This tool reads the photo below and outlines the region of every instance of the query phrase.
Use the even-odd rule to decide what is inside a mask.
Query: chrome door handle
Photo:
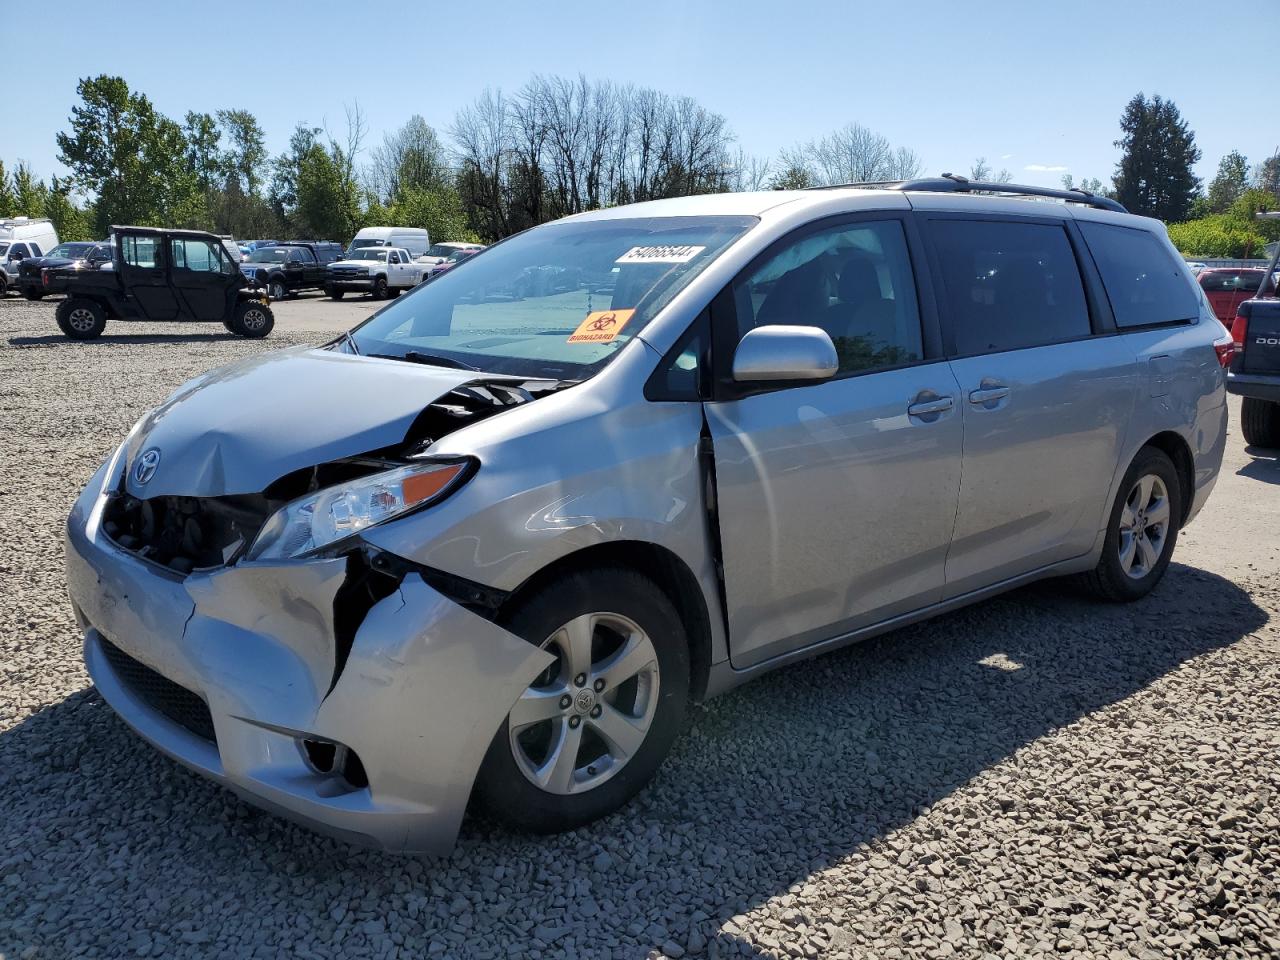
[[[969,393],[969,400],[971,404],[980,405],[1001,400],[1005,398],[1009,395],[1010,391],[1008,387],[1001,386],[999,387],[990,387],[978,389]]]
[[[916,402],[909,405],[907,409],[908,415],[916,417],[943,413],[953,408],[954,402],[952,396],[944,396]]]

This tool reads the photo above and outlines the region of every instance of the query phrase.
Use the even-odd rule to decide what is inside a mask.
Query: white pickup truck
[[[347,291],[370,292],[375,300],[386,299],[414,286],[425,279],[430,265],[415,261],[407,249],[392,247],[364,247],[348,251],[344,258],[327,265],[324,288],[326,295],[335,300],[341,299]]]

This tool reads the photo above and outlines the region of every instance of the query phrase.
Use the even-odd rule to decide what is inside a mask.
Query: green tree
[[[246,197],[257,196],[262,184],[262,170],[267,157],[264,132],[255,116],[247,110],[224,110],[216,112],[222,135],[229,145],[224,158],[224,166],[239,178],[241,189]]]
[[[317,143],[321,128],[313,128],[298,124],[291,136],[288,150],[275,158],[272,163],[272,180],[269,192],[269,202],[282,225],[287,224],[295,213],[298,203],[298,182],[303,160]]]
[[[433,240],[466,241],[478,241],[478,235],[470,229],[461,196],[451,185],[434,189],[404,189],[399,200],[388,208],[369,207],[364,219],[365,225],[391,225],[425,228]],[[375,209],[381,212],[383,219],[374,219]]]
[[[1259,165],[1256,178],[1256,187],[1270,194],[1280,201],[1280,151]]]
[[[60,241],[90,240],[94,238],[89,217],[84,210],[77,207],[71,197],[71,181],[52,177],[50,184],[45,193],[42,215],[52,220]]]
[[[317,142],[304,154],[299,165],[297,175],[295,227],[307,236],[345,241],[354,234],[360,215],[358,195],[353,184],[344,174],[344,158],[336,147],[331,152]]]
[[[805,189],[815,185],[813,176],[804,164],[792,162],[776,173],[769,181],[769,188],[775,190]]]
[[[103,235],[111,223],[175,225],[198,219],[201,203],[197,179],[189,164],[186,138],[178,124],[158,112],[145,95],[132,93],[122,78],[103,75],[80,80],[77,90],[82,103],[73,107],[69,131],[57,133],[60,161],[72,170],[76,186],[95,195],[95,233]]]
[[[1173,102],[1156,95],[1149,99],[1139,92],[1127,104],[1120,123],[1123,136],[1114,144],[1124,151],[1113,178],[1114,196],[1132,212],[1174,222],[1186,219],[1199,189],[1200,182],[1193,172],[1194,164],[1201,158],[1201,151],[1196,147],[1193,133]]]
[[[16,212],[16,199],[14,195],[9,176],[2,161],[0,161],[0,217],[7,217],[14,216]]]
[[[183,131],[186,141],[186,160],[200,188],[206,191],[213,191],[222,185],[225,169],[220,144],[221,135],[214,117],[207,113],[188,112],[185,117]]]
[[[1221,159],[1216,175],[1209,185],[1207,192],[1207,208],[1210,213],[1223,213],[1244,193],[1248,186],[1248,175],[1249,169],[1247,159],[1239,151],[1233,150]]]
[[[35,178],[28,164],[20,160],[13,174],[13,187],[15,215],[36,218],[43,217],[47,190],[43,183]]]

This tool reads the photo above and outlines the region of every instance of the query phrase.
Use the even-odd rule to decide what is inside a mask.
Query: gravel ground
[[[89,687],[62,580],[60,529],[75,493],[139,415],[191,374],[264,348],[321,338],[290,329],[262,345],[228,338],[212,327],[117,326],[101,343],[73,345],[54,333],[51,304],[0,302],[0,493],[0,952],[4,957],[127,956],[617,957],[746,956],[1280,956],[1280,557],[1280,471],[1274,458],[1233,443],[1214,502],[1186,537],[1161,588],[1135,606],[1098,606],[1057,585],[1040,585],[769,676],[694,710],[672,758],[636,804],[603,822],[558,838],[522,838],[473,820],[447,861],[387,857],[328,840],[250,807],[172,763],[136,738]]]

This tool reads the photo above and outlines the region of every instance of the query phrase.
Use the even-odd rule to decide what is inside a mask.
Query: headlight
[[[318,491],[287,504],[270,517],[255,540],[247,555],[248,560],[276,560],[293,558],[331,545],[372,526],[403,515],[441,500],[465,481],[472,471],[473,460],[441,461],[424,462],[370,475],[348,483]]]

